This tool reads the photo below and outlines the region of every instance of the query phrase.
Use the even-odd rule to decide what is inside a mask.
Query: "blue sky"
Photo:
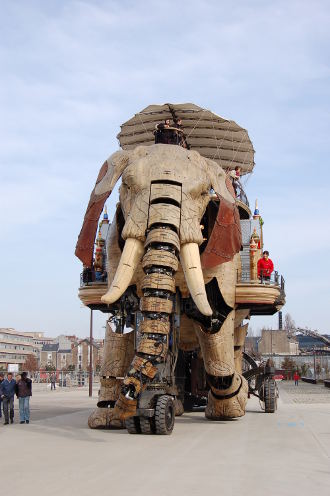
[[[120,124],[151,103],[192,102],[236,122],[248,130],[256,151],[256,168],[245,183],[250,204],[257,198],[264,221],[265,243],[276,266],[286,279],[287,303],[283,313],[289,312],[298,325],[329,332],[328,309],[330,302],[328,253],[330,240],[328,188],[330,119],[329,99],[330,5],[328,1],[222,1],[202,0],[154,2],[150,1],[44,1],[2,0],[0,20],[0,119],[1,311],[0,326],[26,330],[44,330],[47,334],[70,333],[86,336],[89,327],[88,310],[81,307],[77,294],[81,265],[74,255],[74,248],[90,193],[101,164],[118,146],[116,138]],[[277,318],[258,317],[250,320],[254,329],[277,324]],[[104,315],[95,318],[95,337],[103,337]],[[110,218],[116,201],[115,195],[108,203]]]

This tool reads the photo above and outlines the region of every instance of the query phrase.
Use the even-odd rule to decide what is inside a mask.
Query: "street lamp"
[[[90,348],[89,373],[89,397],[93,396],[92,395],[93,383],[93,311],[91,308],[90,315]]]

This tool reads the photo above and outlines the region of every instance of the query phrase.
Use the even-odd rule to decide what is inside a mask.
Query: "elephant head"
[[[105,201],[117,181],[122,174],[122,183],[120,189],[120,202],[125,221],[121,236],[126,241],[115,276],[108,291],[102,298],[103,303],[110,304],[118,300],[130,284],[134,273],[144,254],[144,245],[148,231],[152,225],[162,228],[164,224],[177,234],[180,254],[180,260],[191,296],[201,313],[208,316],[212,314],[212,310],[207,300],[200,258],[199,247],[203,241],[200,224],[203,215],[210,200],[210,191],[212,187],[228,204],[234,204],[235,201],[226,184],[226,174],[218,164],[201,156],[198,152],[189,150],[176,146],[158,144],[150,146],[140,146],[131,151],[118,151],[106,161],[101,170],[90,200],[82,230],[77,244],[76,255],[87,264],[91,258],[90,247],[94,238],[98,219]]]

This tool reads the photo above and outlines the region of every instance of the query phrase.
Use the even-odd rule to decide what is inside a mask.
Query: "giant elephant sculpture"
[[[248,392],[247,382],[241,374],[240,354],[242,339],[236,340],[244,314],[236,311],[235,288],[237,273],[240,267],[240,251],[241,243],[239,216],[230,182],[220,166],[196,152],[172,145],[157,144],[137,147],[132,151],[117,151],[103,165],[91,196],[75,253],[86,265],[90,266],[98,219],[106,199],[121,176],[120,199],[108,236],[107,255],[108,289],[101,301],[109,307],[110,312],[128,294],[134,295],[130,312],[140,312],[139,334],[140,338],[134,349],[133,333],[116,333],[108,326],[106,334],[103,366],[101,372],[101,386],[98,406],[89,419],[90,427],[119,427],[135,416],[144,392],[166,377],[165,368],[173,348],[173,312],[181,313],[179,349],[199,349],[202,354],[209,390],[205,416],[210,419],[236,418],[244,415]],[[181,298],[178,310],[177,295]],[[172,385],[169,394],[175,395]]]

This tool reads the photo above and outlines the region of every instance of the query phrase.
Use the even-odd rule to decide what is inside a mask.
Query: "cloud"
[[[42,263],[45,283],[58,296],[61,292],[61,280],[47,271],[47,259],[58,262],[64,274],[70,274],[69,288],[75,288],[73,269],[80,272],[71,252],[81,225],[83,215],[100,166],[118,146],[116,138],[121,123],[152,102],[191,101],[237,122],[248,130],[256,150],[256,169],[246,186],[251,203],[257,198],[265,221],[265,241],[285,272],[290,300],[298,322],[303,291],[297,283],[301,271],[316,267],[322,288],[322,255],[329,249],[329,235],[326,227],[329,216],[326,177],[329,148],[329,40],[330,7],[327,1],[281,0],[277,2],[256,0],[235,2],[172,0],[156,4],[151,1],[114,0],[45,2],[41,0],[28,2],[3,0],[0,22],[0,60],[2,71],[0,86],[0,158],[1,176],[0,191],[2,236],[16,246],[22,245],[22,235],[41,248],[50,239]],[[314,293],[307,294],[310,312],[320,324],[327,322],[326,308],[318,304],[317,291],[318,277],[313,282]],[[32,329],[42,309],[30,310],[36,304],[29,294],[21,305],[27,328]],[[13,266],[17,265],[17,252],[4,245],[6,265],[2,276],[10,280]],[[78,304],[70,317],[71,326],[85,329],[85,321],[74,293],[70,305]],[[7,301],[8,313],[16,319],[12,301]],[[37,291],[37,283],[29,280],[31,296]],[[114,195],[109,203],[112,213],[116,202]],[[25,247],[33,260],[33,245]],[[68,309],[63,303],[62,323]],[[59,329],[48,320],[49,329]],[[18,323],[24,327],[24,317]]]

